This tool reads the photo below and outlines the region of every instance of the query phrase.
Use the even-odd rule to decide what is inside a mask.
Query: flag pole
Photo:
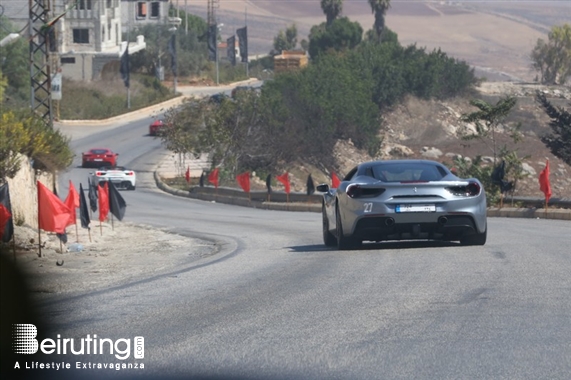
[[[100,234],[102,237],[102,224],[100,219],[100,225],[99,223],[100,229]]]
[[[63,247],[61,239],[58,239],[60,244],[60,254],[63,254]]]
[[[38,189],[38,184],[37,187],[38,205],[38,249],[39,247],[38,256],[41,257],[42,257],[41,252],[41,240],[40,221],[40,193]]]
[[[90,244],[92,241],[90,229],[88,226],[88,233]]]
[[[114,231],[114,220],[113,213],[111,213],[112,230]]]
[[[75,224],[76,236],[76,242],[79,243],[79,236],[78,232],[77,219],[76,220]]]
[[[504,208],[503,207],[503,202],[504,194],[502,191],[500,194],[500,209]]]
[[[246,78],[249,79],[249,61],[247,56],[246,59]],[[247,29],[247,5],[245,8],[245,23]]]

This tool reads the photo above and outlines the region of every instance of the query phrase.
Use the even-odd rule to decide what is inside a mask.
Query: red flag
[[[280,176],[276,176],[276,179],[282,183],[284,185],[286,194],[289,194],[290,192],[290,191],[289,173],[285,172],[284,174]]]
[[[107,182],[103,182],[103,186],[99,185],[98,188],[99,213],[99,219],[100,221],[104,221],[107,217],[110,208],[109,203],[109,197],[108,186]]]
[[[219,180],[219,168],[215,168],[208,176],[208,181],[211,183],[217,188],[219,183],[218,178]]]
[[[188,166],[185,174],[185,177],[187,184],[190,184],[190,169]]]
[[[13,219],[11,213],[12,213],[8,182],[0,186],[0,241],[5,242],[9,242],[12,238],[14,232],[14,228]]]
[[[244,173],[237,175],[236,179],[238,183],[246,193],[250,193],[250,172],[244,172]]]
[[[10,212],[4,205],[0,203],[0,240],[2,240],[5,228],[9,221],[11,217],[12,216]]]
[[[340,183],[340,181],[338,177],[335,173],[336,172],[332,172],[331,174],[332,186],[330,186],[334,189],[339,187]]]
[[[540,189],[545,195],[545,199],[546,203],[548,202],[552,194],[549,177],[550,175],[549,160],[546,160],[546,165],[544,169],[540,172],[539,179]]]
[[[76,223],[76,211],[75,209],[79,207],[79,195],[73,184],[71,180],[69,182],[69,190],[68,195],[64,203],[70,211],[70,217],[67,226],[72,225]]]
[[[41,182],[37,181],[38,201],[38,212],[39,228],[45,231],[55,232],[61,234],[65,234],[65,229],[70,217],[70,210],[59,198],[43,185]]]

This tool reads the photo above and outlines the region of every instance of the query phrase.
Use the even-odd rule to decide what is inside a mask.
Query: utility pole
[[[219,86],[219,70],[218,37],[219,26],[218,24],[216,14],[216,10],[219,6],[219,0],[208,0],[207,7],[207,24],[209,27],[216,24],[216,31],[215,50],[215,54],[216,76],[216,85]]]
[[[51,93],[50,50],[50,28],[46,26],[49,24],[50,0],[29,0],[29,53],[31,88],[31,111],[39,115],[51,127],[53,127],[53,119]]]

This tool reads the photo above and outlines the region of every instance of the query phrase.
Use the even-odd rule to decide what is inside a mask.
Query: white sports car
[[[103,167],[98,169],[94,172],[90,172],[90,178],[91,182],[94,186],[98,185],[101,181],[110,181],[118,188],[129,190],[136,190],[136,175],[134,171],[118,166],[113,167]]]

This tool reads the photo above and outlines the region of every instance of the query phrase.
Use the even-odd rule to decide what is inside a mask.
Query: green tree
[[[199,75],[204,71],[208,69],[208,62],[206,58],[207,52],[206,43],[204,37],[206,29],[206,25],[205,21],[195,16],[188,15],[188,33],[186,33],[185,28],[179,26],[176,31],[177,51],[177,67],[179,76]],[[159,64],[165,68],[165,75],[170,75],[170,62],[171,58],[168,49],[168,42],[172,34],[169,30],[170,26],[166,25],[153,25],[148,24],[142,26],[133,32],[131,32],[131,36],[138,35],[145,35],[146,48],[132,55],[130,60],[131,70],[134,72],[139,72],[150,75],[156,75]],[[183,20],[186,15],[183,11],[182,16]]]
[[[19,108],[29,103],[30,88],[29,45],[26,38],[19,38],[19,39],[7,45],[0,48],[0,68],[7,82],[4,95],[8,99],[4,105],[13,108]],[[11,31],[15,31],[13,26],[9,20],[2,16],[0,19],[0,40],[8,35]]]
[[[30,158],[35,170],[53,172],[67,168],[72,163],[73,153],[69,146],[70,139],[62,134],[59,130],[49,127],[42,119],[35,115],[31,115],[27,109],[19,112],[4,112],[0,114],[0,180],[14,176],[19,169],[17,153],[23,154]]]
[[[280,55],[283,50],[292,50],[296,48],[297,42],[297,27],[295,23],[290,26],[285,29],[287,30],[280,30],[274,40],[273,46],[276,53]]]
[[[551,30],[548,34],[548,40],[539,39],[531,53],[532,66],[540,73],[541,77],[540,82],[546,84],[556,84],[554,83],[564,84],[571,75],[571,24],[566,24],[559,26],[553,26]]]
[[[321,0],[321,7],[323,11],[326,16],[326,22],[327,26],[331,25],[334,20],[341,14],[343,5],[343,0]]]
[[[397,33],[385,26],[383,33],[382,33],[380,42],[383,43],[385,42],[398,43],[398,37]],[[365,32],[365,35],[364,40],[369,42],[374,41],[378,41],[376,33],[373,29],[370,29]]]
[[[553,154],[563,160],[569,165],[571,165],[571,112],[561,107],[555,107],[547,99],[544,94],[538,91],[536,94],[536,100],[551,120],[549,124],[553,132],[540,137],[543,143],[550,149]]]
[[[363,30],[361,26],[358,22],[351,22],[346,16],[333,21],[328,28],[325,23],[312,27],[309,37],[309,42],[308,51],[311,58],[315,59],[320,55],[329,51],[344,51],[353,49],[362,41]]]
[[[467,123],[472,123],[475,127],[475,131],[465,135],[464,139],[468,140],[473,139],[477,139],[485,143],[493,155],[494,165],[496,165],[497,159],[500,152],[499,141],[500,126],[503,126],[504,131],[510,134],[512,140],[516,143],[520,141],[522,136],[519,130],[521,126],[519,123],[515,124],[511,124],[505,123],[505,121],[516,104],[518,100],[513,96],[507,96],[502,98],[494,105],[480,99],[475,99],[469,102],[471,105],[478,108],[479,110],[471,113],[462,115],[461,120]],[[510,153],[503,147],[504,154]]]
[[[370,6],[375,18],[374,27],[376,34],[378,40],[380,41],[385,27],[385,18],[387,10],[391,7],[390,0],[368,0]]]

